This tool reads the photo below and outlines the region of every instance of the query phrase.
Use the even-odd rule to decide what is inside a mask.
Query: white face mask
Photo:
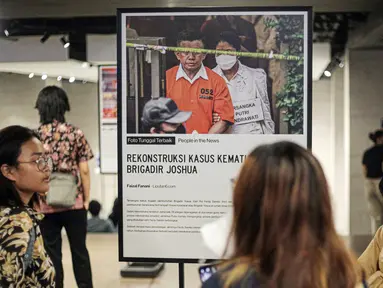
[[[237,61],[237,57],[233,55],[218,55],[220,56],[216,56],[216,58],[215,58],[218,65],[222,70],[228,70],[232,68],[236,63]]]

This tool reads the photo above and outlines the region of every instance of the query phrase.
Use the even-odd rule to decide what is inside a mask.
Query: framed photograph
[[[211,7],[207,8],[188,8],[118,9],[118,95],[119,195],[121,200],[122,218],[120,224],[120,259],[125,261],[194,262],[204,259],[212,260],[218,258],[203,243],[199,230],[201,226],[222,216],[231,209],[232,191],[231,179],[235,178],[247,154],[258,145],[284,140],[293,141],[305,147],[311,147],[312,49],[312,12],[310,7]]]
[[[100,85],[101,109],[102,109],[101,120],[102,123],[110,123],[117,124],[117,66],[99,66],[100,75],[99,73]]]
[[[117,69],[116,65],[102,65],[98,67],[99,75],[99,106],[99,150],[100,172],[103,174],[117,174]]]

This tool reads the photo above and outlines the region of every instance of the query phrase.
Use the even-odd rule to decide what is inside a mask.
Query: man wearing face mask
[[[143,127],[143,132],[153,134],[186,134],[186,129],[182,123],[186,122],[190,117],[192,113],[190,112],[180,111],[174,101],[168,98],[160,97],[161,98],[151,100],[146,103],[143,109],[142,123]]]
[[[196,132],[200,134],[217,134],[224,133],[234,121],[234,110],[230,94],[225,81],[202,63],[205,58],[205,54],[196,52],[175,52],[176,56],[181,64],[166,71],[166,92],[168,97],[175,101],[178,107],[182,110],[191,111],[192,115],[189,120],[185,123],[186,130],[188,134]],[[178,36],[177,45],[184,48],[204,49],[204,44],[201,35],[195,31],[183,31]],[[220,119],[213,124],[213,113],[219,115]]]
[[[238,60],[237,56],[217,54],[216,57],[217,66],[212,70],[224,79],[229,89],[234,107],[235,112],[234,114],[235,122],[226,133],[237,134],[274,134],[274,122],[271,117],[270,108],[270,104],[267,91],[266,74],[263,69],[254,69],[244,65]],[[227,31],[220,34],[220,38],[216,46],[216,50],[235,51],[240,51],[241,43],[241,39],[233,32]],[[218,115],[214,114],[214,121],[219,121]]]

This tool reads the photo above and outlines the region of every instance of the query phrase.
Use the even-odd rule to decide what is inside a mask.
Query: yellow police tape
[[[168,51],[179,52],[190,52],[198,54],[210,54],[231,55],[238,56],[255,58],[272,59],[284,60],[293,61],[298,61],[303,60],[303,57],[290,55],[278,54],[274,54],[273,52],[269,53],[249,52],[225,51],[221,50],[203,49],[197,48],[175,47],[157,45],[143,44],[131,43],[127,42],[126,45],[127,47],[132,48],[139,50],[153,50],[158,51],[164,54]]]

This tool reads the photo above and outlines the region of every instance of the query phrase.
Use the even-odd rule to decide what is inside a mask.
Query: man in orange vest
[[[202,63],[206,55],[201,53],[183,52],[176,52],[176,57],[180,61],[180,65],[173,67],[166,72],[166,81],[167,97],[171,98],[177,105],[180,110],[193,112],[191,117],[185,122],[186,133],[213,134],[220,134],[225,132],[234,122],[234,110],[230,94],[224,79],[210,69],[206,67]],[[204,45],[201,34],[196,31],[183,31],[178,36],[177,44],[179,47],[203,49]],[[217,123],[213,124],[213,113],[217,113],[221,119]]]

